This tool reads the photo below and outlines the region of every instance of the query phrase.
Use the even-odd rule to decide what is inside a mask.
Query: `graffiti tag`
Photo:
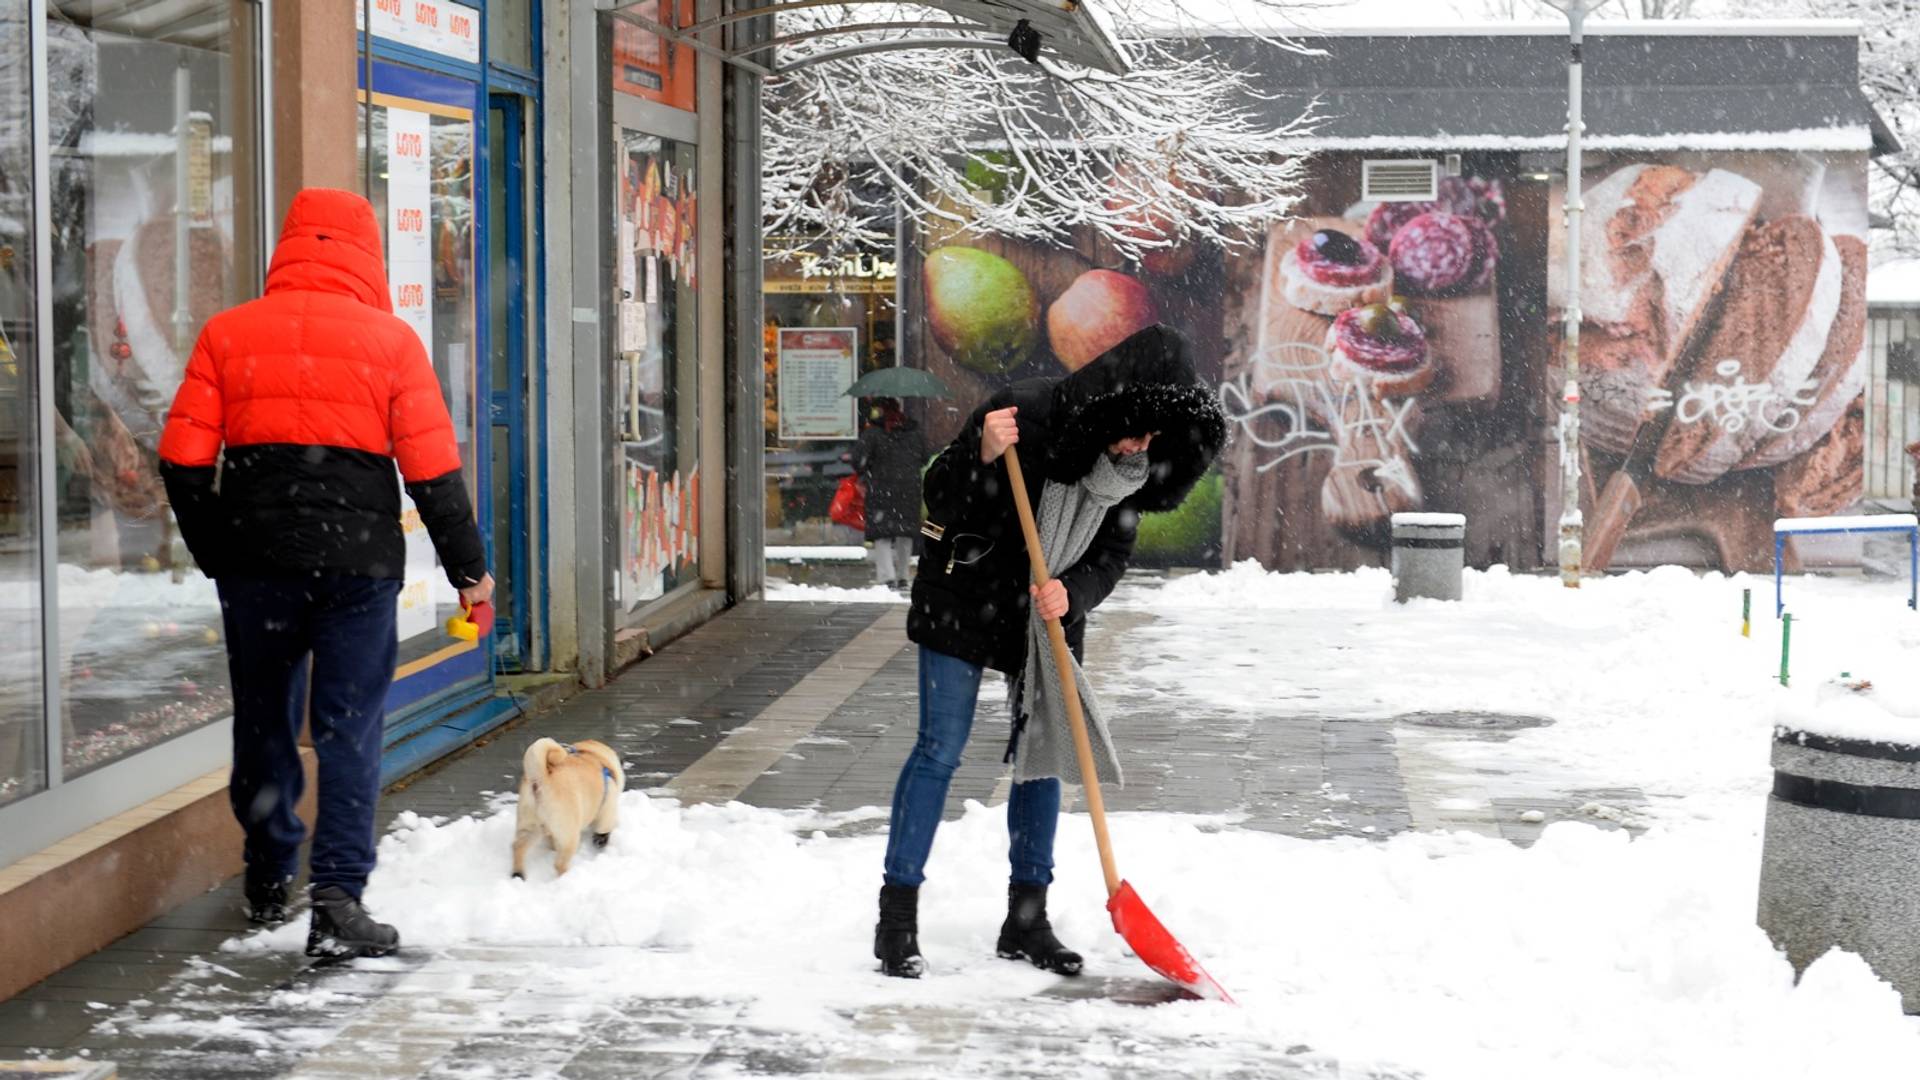
[[[1678,395],[1661,386],[1649,391],[1649,407],[1655,411],[1674,409],[1673,421],[1683,424],[1713,423],[1728,433],[1740,433],[1753,423],[1774,434],[1795,430],[1803,418],[1803,410],[1816,403],[1819,380],[1807,379],[1783,392],[1767,382],[1755,383],[1745,380],[1742,361],[1730,359],[1717,362],[1715,372],[1724,382],[1686,382]]]
[[[1304,454],[1332,453],[1335,464],[1374,469],[1378,480],[1412,488],[1409,459],[1419,451],[1407,426],[1418,400],[1411,398],[1378,400],[1355,380],[1331,378],[1328,351],[1310,343],[1294,343],[1256,352],[1247,372],[1220,385],[1221,406],[1246,439],[1266,453],[1255,470],[1263,473]]]

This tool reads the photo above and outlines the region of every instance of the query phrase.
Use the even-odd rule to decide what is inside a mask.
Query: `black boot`
[[[338,886],[327,885],[314,888],[311,893],[312,913],[306,955],[332,960],[385,956],[397,951],[400,937],[394,927],[375,920],[358,899]]]
[[[907,978],[918,978],[924,973],[926,965],[917,942],[917,917],[918,887],[883,885],[879,899],[879,918],[875,933],[874,953],[886,975]]]
[[[1064,946],[1053,933],[1045,909],[1048,886],[1042,885],[1011,883],[1008,890],[1009,912],[1000,932],[996,951],[1001,958],[1026,959],[1039,968],[1068,976],[1081,974],[1083,958]]]
[[[288,881],[277,877],[257,877],[250,872],[245,877],[244,890],[247,906],[247,918],[252,923],[260,925],[279,925],[287,919]]]

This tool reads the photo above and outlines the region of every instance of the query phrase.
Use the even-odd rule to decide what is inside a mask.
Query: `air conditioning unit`
[[[1422,159],[1368,160],[1363,162],[1362,200],[1372,202],[1432,201],[1438,196],[1439,162]]]

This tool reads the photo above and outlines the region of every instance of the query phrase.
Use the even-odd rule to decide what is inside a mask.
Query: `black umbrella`
[[[845,392],[845,396],[863,397],[920,398],[942,398],[951,396],[951,391],[942,381],[924,370],[895,366],[872,371],[860,377]]]

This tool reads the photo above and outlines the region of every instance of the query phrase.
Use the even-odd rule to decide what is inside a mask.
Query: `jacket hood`
[[[1177,507],[1216,459],[1226,439],[1226,421],[1216,395],[1197,378],[1184,337],[1169,327],[1157,324],[1139,331],[1054,386],[1052,436],[1055,448],[1049,459],[1048,479],[1072,484],[1086,475],[1106,448],[1119,439],[1156,432],[1148,452],[1151,469],[1147,484],[1126,503],[1139,511],[1164,511]]]
[[[393,310],[383,258],[380,228],[370,202],[356,193],[333,189],[306,189],[297,194],[288,210],[267,277],[266,293],[288,290],[328,292],[345,295],[389,314]]]

